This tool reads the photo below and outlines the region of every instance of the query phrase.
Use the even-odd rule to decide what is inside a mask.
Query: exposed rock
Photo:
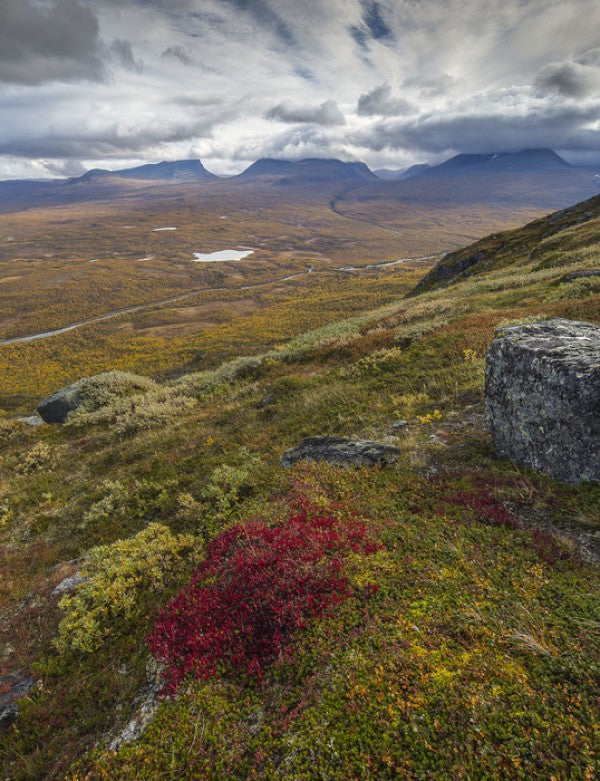
[[[487,253],[480,249],[467,255],[463,249],[446,255],[419,281],[410,294],[413,295],[423,292],[440,283],[450,282],[467,270],[476,265],[480,265],[485,258]]]
[[[18,417],[13,420],[23,423],[23,424],[32,426],[36,427],[40,425],[43,425],[44,421],[39,415],[30,415],[32,416]]]
[[[50,396],[42,400],[37,407],[37,411],[45,423],[61,423],[65,421],[69,413],[75,410],[81,404],[82,400],[79,383],[75,383],[56,392]]]
[[[591,324],[561,319],[553,319],[537,323],[517,325],[498,330],[488,353],[486,371],[486,410],[497,455],[546,474],[556,479],[575,484],[585,481],[600,481],[600,328]]]
[[[136,699],[136,707],[133,715],[125,727],[108,744],[109,751],[115,752],[124,744],[137,740],[141,735],[151,720],[159,704],[159,694],[163,685],[161,677],[162,669],[151,657],[147,665],[147,681]]]
[[[82,576],[79,571],[65,578],[55,587],[51,593],[52,596],[57,596],[74,591],[79,585],[88,579]]]
[[[397,421],[391,425],[391,428],[395,430],[406,428],[409,425],[407,420],[402,419]]]
[[[80,407],[85,407],[86,412],[92,412],[134,394],[143,394],[156,387],[155,381],[127,372],[115,370],[80,379],[75,383],[60,390],[38,403],[37,411],[46,423],[63,423],[69,414]]]
[[[18,716],[18,700],[24,696],[32,689],[35,684],[35,680],[27,676],[20,673],[10,673],[5,675],[0,675],[0,734],[6,731],[16,720]]]
[[[562,277],[561,282],[571,282],[583,278],[587,278],[600,277],[600,269],[593,269],[591,270],[584,270],[573,272],[567,274]]]
[[[271,392],[264,397],[259,401],[257,405],[257,409],[261,409],[269,405],[273,402],[274,398],[274,394]]]
[[[325,461],[332,464],[342,466],[366,465],[371,466],[380,464],[384,465],[393,462],[399,456],[400,452],[397,448],[367,440],[354,440],[340,437],[320,436],[306,438],[298,445],[286,451],[282,456],[281,463],[284,467],[289,467],[302,460]]]

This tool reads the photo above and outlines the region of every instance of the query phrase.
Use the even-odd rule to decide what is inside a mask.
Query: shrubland
[[[600,267],[600,206],[593,200],[572,217],[589,216],[545,237],[553,222],[495,238],[488,269],[406,298],[406,274],[400,266],[344,283],[341,291],[354,302],[347,318],[341,318],[334,290],[316,291],[299,314],[300,294],[249,317],[219,325],[202,345],[213,361],[201,370],[160,378],[72,416],[64,427],[32,427],[5,416],[0,425],[0,613],[0,667],[31,670],[40,683],[20,704],[19,721],[1,741],[2,775],[12,779],[388,779],[593,779],[598,770],[596,701],[599,694],[598,571],[589,555],[600,524],[598,485],[566,486],[494,457],[482,415],[485,353],[497,325],[529,318],[566,317],[600,323],[600,297],[595,287],[564,281],[565,273]],[[280,468],[282,450],[316,433],[361,437],[393,443],[401,452],[395,466],[345,471],[319,463]],[[165,690],[146,732],[135,742],[108,749],[137,706],[151,656],[163,667]],[[51,589],[76,570],[89,579],[59,602]],[[211,343],[217,333],[232,341],[228,349]]]

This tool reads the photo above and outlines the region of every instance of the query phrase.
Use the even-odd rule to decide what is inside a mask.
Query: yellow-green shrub
[[[114,403],[119,400],[133,395],[146,393],[157,386],[151,379],[130,372],[115,370],[81,379],[77,384],[81,400],[79,409],[83,412],[91,412]]]
[[[15,471],[20,474],[29,474],[50,465],[53,459],[54,454],[52,448],[46,442],[40,442],[36,444],[27,452],[22,461],[16,464]]]
[[[178,389],[155,386],[154,390],[146,393],[133,395],[115,402],[92,412],[77,412],[71,415],[66,425],[71,426],[107,424],[112,426],[116,433],[131,434],[162,425],[176,418],[190,409],[196,404],[196,400],[180,393]]]
[[[74,594],[64,596],[59,603],[64,615],[59,625],[56,647],[61,652],[72,650],[90,652],[99,647],[107,636],[115,632],[136,613],[143,592],[150,589],[154,592],[165,589],[181,572],[181,567],[196,560],[200,553],[198,541],[192,535],[174,535],[165,525],[151,524],[133,537],[90,550],[81,574],[88,579],[82,583]]]

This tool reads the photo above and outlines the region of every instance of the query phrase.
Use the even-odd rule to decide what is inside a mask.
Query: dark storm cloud
[[[344,125],[346,121],[344,116],[337,105],[334,100],[328,100],[318,105],[298,105],[285,101],[271,108],[266,114],[266,118],[288,123],[299,123],[308,124],[308,123],[326,126]]]
[[[597,95],[600,88],[600,49],[595,49],[584,53],[572,60],[548,64],[539,71],[535,80],[535,86],[543,92],[554,92],[568,97],[579,98],[588,96]]]
[[[30,85],[57,80],[69,81],[78,80],[100,80],[104,77],[98,19],[90,8],[77,0],[49,0],[43,3],[32,0],[0,0],[0,81]]]
[[[497,151],[517,151],[526,148],[551,147],[562,150],[591,148],[600,151],[600,134],[593,135],[587,128],[588,124],[600,120],[600,106],[580,107],[569,105],[552,105],[534,110],[527,114],[515,115],[505,110],[490,109],[487,113],[462,114],[449,116],[438,115],[421,117],[415,120],[382,123],[359,135],[358,142],[372,149],[407,149],[437,153],[453,150],[459,152],[487,153]]]
[[[407,99],[394,97],[390,85],[386,84],[381,84],[369,92],[360,96],[357,105],[357,114],[364,116],[374,116],[378,115],[387,116],[391,116],[404,115],[412,112],[414,108]]]

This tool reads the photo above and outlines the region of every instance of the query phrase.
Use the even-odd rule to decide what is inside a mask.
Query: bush
[[[112,426],[117,434],[131,434],[163,425],[191,409],[196,404],[196,400],[183,394],[175,388],[165,388],[158,386],[154,386],[154,390],[143,395],[138,394],[123,399],[119,399],[108,405],[92,412],[78,411],[70,415],[66,425],[73,426],[92,424],[106,424]]]
[[[78,588],[75,594],[63,596],[59,604],[65,614],[59,625],[56,647],[61,652],[72,650],[90,652],[98,648],[108,635],[116,631],[123,622],[135,615],[141,596],[145,590],[160,591],[168,586],[180,572],[181,563],[193,558],[197,548],[195,538],[188,535],[173,535],[167,527],[159,524],[152,524],[130,539],[117,541],[109,545],[96,547],[89,551],[82,575],[87,578]]]
[[[148,640],[153,656],[166,667],[167,691],[173,692],[188,675],[207,678],[226,668],[247,673],[261,679],[265,665],[276,658],[290,656],[293,636],[310,621],[339,605],[351,595],[351,586],[343,571],[343,557],[350,553],[370,554],[379,548],[369,539],[365,525],[353,519],[343,521],[300,500],[281,524],[271,527],[261,519],[237,525],[219,534],[208,548],[206,560],[196,571],[189,585],[180,592],[160,615],[156,628]]]
[[[169,516],[177,507],[177,498],[173,493],[176,483],[169,481],[165,482],[146,480],[134,480],[128,484],[118,481],[104,481],[101,487],[103,493],[89,508],[84,514],[80,525],[81,529],[89,528],[100,531],[110,527],[118,531],[139,529],[141,525],[147,525],[148,521],[155,520]]]
[[[30,474],[51,465],[54,455],[53,449],[47,443],[39,442],[32,447],[21,462],[17,463],[15,467],[16,472],[23,475]]]
[[[156,387],[155,383],[148,378],[136,375],[132,373],[123,371],[111,371],[80,380],[77,385],[81,400],[78,412],[92,412],[112,404],[119,400],[136,394],[145,393]]]

